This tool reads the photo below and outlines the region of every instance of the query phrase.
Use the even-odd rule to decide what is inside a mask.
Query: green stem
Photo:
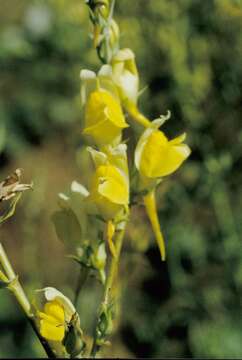
[[[100,351],[101,346],[97,344],[96,339],[94,339],[94,341],[90,356],[92,358],[96,358],[97,353]]]
[[[24,292],[22,287],[19,282],[18,278],[13,269],[4,249],[1,243],[0,246],[0,262],[7,276],[10,283],[9,288],[11,290],[27,317],[32,317],[31,306],[27,297]]]
[[[108,275],[105,283],[104,296],[104,303],[108,305],[110,298],[110,293],[114,280],[115,277],[118,271],[119,262],[122,245],[125,232],[125,229],[122,230],[117,232],[117,235],[115,240],[116,256],[112,257],[109,270],[109,274]]]
[[[114,257],[112,256],[108,274],[106,279],[103,298],[103,304],[107,305],[109,304],[111,300],[111,296],[110,296],[115,277],[117,275],[121,251],[125,232],[125,228],[122,230],[117,232],[116,239],[115,238],[116,256]],[[97,342],[97,338],[95,335],[92,347],[90,357],[95,358],[97,354],[101,347]]]
[[[34,320],[34,316],[31,310],[31,305],[18,279],[18,277],[15,273],[5,251],[2,244],[0,242],[0,263],[7,276],[7,279],[9,283],[8,288],[12,292],[16,299],[29,321],[34,331],[38,338],[46,353],[49,358],[56,358],[55,354],[46,340],[41,336],[39,332],[36,324]]]

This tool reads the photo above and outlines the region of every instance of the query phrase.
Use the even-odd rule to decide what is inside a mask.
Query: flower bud
[[[104,268],[106,264],[106,259],[107,257],[105,249],[105,243],[102,242],[96,249],[96,250],[93,255],[92,258],[93,259],[92,262],[95,267],[95,268],[100,269],[104,269]]]
[[[112,50],[113,48],[114,52],[117,47],[118,47],[120,34],[119,27],[117,23],[114,19],[111,19],[111,21],[109,29],[109,43]]]
[[[97,343],[101,345],[104,345],[106,342],[106,337],[110,335],[112,331],[113,327],[113,312],[112,305],[110,306],[111,305],[102,304],[101,306],[98,323],[97,328]]]
[[[91,262],[93,267],[98,271],[102,284],[104,284],[106,279],[106,275],[105,270],[107,256],[104,242],[102,242],[94,251],[94,252],[91,257]]]
[[[87,3],[90,8],[96,16],[100,15],[104,18],[107,18],[109,14],[109,0],[88,0]]]
[[[66,350],[72,359],[76,357],[84,352],[86,345],[82,337],[82,332],[80,328],[78,323],[76,323],[76,318],[77,312],[73,317],[71,321],[68,325],[68,330],[63,341]]]

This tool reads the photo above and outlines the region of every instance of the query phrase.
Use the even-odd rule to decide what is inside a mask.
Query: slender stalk
[[[115,237],[116,256],[114,257],[112,256],[109,268],[109,271],[106,279],[103,298],[103,304],[107,305],[109,304],[111,300],[110,296],[115,277],[117,275],[120,257],[125,231],[125,229],[122,230],[117,232],[116,239]],[[95,358],[101,346],[97,343],[97,339],[95,335],[93,345],[91,350],[90,357]]]
[[[22,287],[19,282],[18,278],[13,269],[4,249],[1,243],[0,246],[0,262],[7,276],[10,283],[9,288],[11,290],[27,317],[32,317],[31,306],[28,299],[25,294]]]
[[[97,353],[100,351],[101,346],[97,344],[96,339],[95,337],[93,344],[93,345],[90,356],[92,358],[96,358]]]
[[[115,241],[116,252],[116,256],[112,257],[109,270],[109,274],[108,275],[105,283],[104,296],[104,303],[108,305],[110,298],[110,294],[114,280],[115,277],[118,271],[119,262],[122,245],[125,232],[125,228],[124,230],[118,231],[117,234]]]
[[[8,287],[15,297],[18,303],[28,319],[33,329],[45,351],[49,359],[50,358],[56,358],[56,354],[53,351],[48,343],[40,334],[34,320],[34,316],[31,310],[31,305],[18,279],[18,277],[15,273],[5,251],[2,244],[0,242],[0,263],[7,276],[7,279],[9,283]]]
[[[53,358],[53,359],[57,358],[57,356],[53,350],[51,348],[49,344],[40,334],[37,327],[35,322],[33,318],[29,317],[28,320],[40,342],[48,357],[49,358]]]

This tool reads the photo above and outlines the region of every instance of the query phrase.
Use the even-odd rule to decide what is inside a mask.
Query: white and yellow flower
[[[93,72],[86,70],[81,70],[82,87],[81,91],[82,101],[85,107],[84,112],[84,125],[83,134],[89,137],[90,140],[100,147],[110,144],[118,144],[121,139],[122,130],[128,126],[125,119],[119,100],[115,86],[110,79],[106,76],[105,71],[98,76]]]
[[[160,229],[159,220],[158,218],[154,192],[156,186],[160,179],[171,174],[177,170],[190,154],[191,150],[187,145],[182,142],[185,140],[185,133],[172,140],[168,140],[166,136],[162,131],[158,130],[165,120],[169,119],[169,113],[168,116],[153,121],[147,129],[143,133],[137,145],[135,152],[135,163],[140,175],[140,186],[142,190],[147,190],[147,194],[143,198],[145,207],[158,243],[162,260],[165,260],[165,248],[164,239]]]
[[[70,323],[74,315],[77,317],[79,324],[79,318],[77,314],[74,306],[70,300],[59,291],[52,287],[48,287],[43,289],[45,300],[46,301],[44,306],[43,311],[38,311],[37,315],[39,319],[39,324],[40,332],[41,336],[50,341],[62,342],[65,336],[67,329],[68,324]]]
[[[105,220],[113,220],[120,211],[127,208],[129,203],[129,184],[127,160],[126,149],[126,144],[121,144],[114,148],[106,148],[106,153],[100,152],[93,149],[89,148],[91,155],[95,165],[95,172],[91,182],[90,191],[90,197],[95,203],[100,213]]]
[[[186,137],[185,133],[171,140],[169,140],[163,132],[158,129],[164,121],[164,117],[152,122],[149,128],[146,129],[139,140],[135,152],[135,164],[141,176],[148,179],[158,179],[171,174],[177,170],[190,154],[191,150],[187,145],[183,143]]]
[[[117,147],[113,148],[109,146],[105,148],[106,153],[100,152],[93,149],[89,148],[91,155],[95,165],[95,172],[91,181],[90,188],[90,195],[89,197],[90,201],[95,203],[98,212],[107,223],[106,237],[111,251],[114,256],[116,255],[115,248],[112,240],[116,230],[117,219],[122,222],[121,218],[126,216],[128,212],[129,198],[129,180],[127,158],[126,152],[127,148],[125,144],[119,144]]]

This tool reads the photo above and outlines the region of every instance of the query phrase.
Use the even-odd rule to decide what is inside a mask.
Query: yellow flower
[[[116,250],[115,246],[113,242],[113,238],[116,230],[115,221],[116,216],[122,212],[128,211],[129,195],[129,190],[128,183],[126,178],[118,168],[112,165],[106,164],[108,165],[100,165],[97,169],[92,182],[91,191],[90,191],[92,199],[95,203],[101,215],[107,222],[107,241],[111,252],[113,256],[116,256]]]
[[[90,192],[92,198],[95,202],[99,210],[103,217],[107,220],[113,219],[115,216],[123,207],[128,205],[129,199],[129,193],[128,184],[124,176],[119,169],[112,165],[108,164],[106,165],[100,165],[96,170],[94,177],[93,176]]]
[[[127,158],[127,146],[124,144],[120,144],[115,147],[105,147],[105,153],[97,151],[91,148],[89,148],[96,170],[91,182],[89,200],[95,204],[97,209],[97,213],[103,217],[107,224],[106,231],[106,237],[111,252],[113,256],[116,256],[116,250],[113,242],[113,238],[118,225],[121,226],[122,222],[127,215],[128,211],[129,197],[129,182]]]
[[[48,340],[57,341],[61,342],[64,338],[65,334],[65,317],[64,310],[63,306],[56,301],[54,300],[55,301],[47,302],[44,307],[44,311],[38,313],[40,320],[40,333],[44,338]]]
[[[190,149],[186,144],[182,143],[187,135],[183,134],[172,140],[168,140],[164,133],[158,130],[158,128],[164,119],[159,119],[152,122],[150,127],[145,130],[138,143],[135,152],[135,163],[137,168],[142,176],[151,179],[164,177],[176,171],[187,158],[190,154]]]
[[[48,288],[43,289],[44,295],[46,300],[43,311],[38,311],[37,315],[39,319],[40,334],[47,340],[60,342],[64,339],[66,330],[66,324],[69,324],[75,313],[76,315],[78,325],[79,323],[79,318],[73,305],[69,299],[56,289],[51,287],[46,287]]]
[[[116,228],[114,222],[117,215],[121,212],[127,210],[128,205],[129,201],[129,190],[127,181],[125,177],[118,168],[112,165],[106,164],[108,165],[100,165],[96,171],[92,182],[91,191],[90,191],[92,200],[94,201],[101,215],[107,222],[107,240],[111,253],[115,258],[116,254],[116,250],[115,246],[113,242],[113,238],[115,234]]]
[[[120,144],[115,147],[108,146],[104,148],[105,152],[97,151],[90,147],[88,148],[95,166],[95,172],[91,182],[89,198],[95,203],[101,216],[106,220],[113,220],[120,211],[127,208],[129,201],[129,182],[127,156],[127,146],[124,144]]]
[[[121,136],[122,129],[128,126],[126,122],[120,105],[118,101],[106,90],[101,89],[92,92],[88,97],[85,109],[85,126],[82,134],[88,135],[92,138],[97,145],[102,146],[106,144],[114,143],[120,140]]]
[[[82,104],[85,108],[84,113],[84,125],[83,134],[88,136],[90,140],[99,146],[110,144],[115,145],[120,141],[123,128],[129,127],[125,120],[120,103],[118,91],[116,86],[110,76],[110,65],[103,65],[97,76],[94,72],[87,70],[82,70],[80,74],[82,84],[81,89],[81,96]]]
[[[177,170],[190,154],[191,150],[187,145],[182,142],[185,140],[185,133],[172,140],[168,140],[164,133],[157,129],[169,118],[170,114],[168,112],[168,116],[164,117],[164,116],[152,122],[149,127],[145,130],[138,143],[135,152],[135,163],[140,175],[140,185],[141,190],[148,190],[147,194],[143,197],[145,208],[153,229],[160,251],[162,260],[165,260],[165,248],[164,239],[160,229],[160,228],[155,199],[155,187],[157,184],[159,179],[172,173]]]

